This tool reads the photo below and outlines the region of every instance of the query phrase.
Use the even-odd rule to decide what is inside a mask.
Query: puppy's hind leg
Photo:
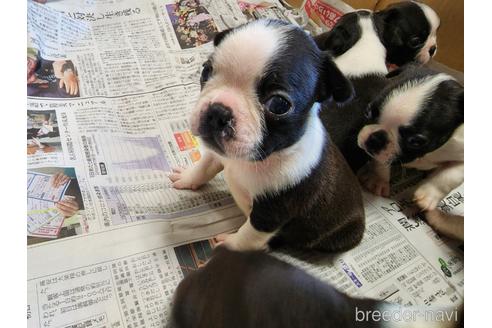
[[[426,220],[431,227],[443,235],[451,238],[456,239],[463,241],[464,239],[464,217],[462,216],[450,214],[445,213],[439,210],[433,210],[425,213]]]
[[[359,181],[362,187],[363,187],[370,192],[378,196],[389,197],[390,195],[390,183],[391,167],[380,163],[375,160],[369,162],[359,170],[358,175]]]
[[[222,234],[217,236],[216,240],[231,250],[242,251],[260,250],[264,250],[268,249],[268,241],[274,236],[276,232],[266,232],[257,230],[252,224],[249,217],[246,222],[242,225],[236,233],[228,234]]]
[[[314,249],[322,251],[333,252],[340,252],[349,250],[353,248],[359,244],[363,237],[365,229],[364,218],[361,220],[355,220],[328,234],[322,236],[317,240],[311,243],[308,247]]]
[[[414,194],[414,202],[423,210],[434,210],[439,202],[450,192],[455,188],[462,184],[464,180],[464,162],[458,162],[456,163],[450,163],[438,168],[427,177],[416,190]]]
[[[212,152],[205,152],[196,165],[186,168],[173,168],[173,173],[169,174],[168,178],[173,182],[172,186],[177,189],[189,189],[196,190],[209,181],[224,169],[222,162]]]

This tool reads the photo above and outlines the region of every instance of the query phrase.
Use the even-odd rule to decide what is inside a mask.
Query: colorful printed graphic
[[[208,11],[201,5],[199,0],[177,0],[175,4],[166,5],[166,9],[174,30],[181,49],[187,49],[200,46],[209,42],[212,41],[215,35],[218,31],[217,27]]]
[[[184,276],[192,272],[205,265],[211,256],[215,244],[214,240],[210,239],[210,240],[201,241],[185,245],[179,246],[174,248],[180,267]]]

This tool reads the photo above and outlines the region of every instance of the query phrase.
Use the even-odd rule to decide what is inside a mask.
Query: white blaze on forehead
[[[342,72],[349,77],[362,76],[371,73],[381,73],[386,74],[388,71],[385,63],[386,53],[386,49],[379,39],[372,20],[370,16],[366,17],[359,17],[359,25],[361,29],[361,38],[355,43],[353,47],[340,56],[334,59],[335,63]]]
[[[252,85],[262,74],[267,64],[280,49],[284,43],[287,36],[285,32],[292,27],[275,25],[276,24],[267,25],[265,21],[260,20],[237,29],[228,34],[215,50],[213,58],[214,74],[218,74],[222,78],[226,80],[226,83],[232,83],[236,86]]]
[[[437,29],[440,24],[440,20],[438,16],[434,10],[430,7],[422,3],[415,2],[422,10],[426,18],[430,25],[430,31],[426,41],[417,55],[416,58],[420,63],[425,64],[430,60],[431,56],[429,52],[432,47],[437,46]],[[435,50],[433,56],[436,52]]]
[[[381,107],[381,114],[379,122],[382,125],[388,127],[396,127],[410,124],[422,109],[423,103],[429,98],[439,85],[442,82],[453,79],[448,75],[442,73],[421,79],[413,80],[406,83],[402,86],[394,90],[387,96],[385,101]]]
[[[414,2],[415,3],[421,8],[429,23],[431,27],[430,35],[435,35],[438,27],[439,27],[440,23],[440,19],[436,12],[430,7],[424,3]]]

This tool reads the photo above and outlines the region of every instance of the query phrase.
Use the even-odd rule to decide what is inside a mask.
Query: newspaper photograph
[[[201,143],[190,131],[188,117],[200,93],[200,74],[202,65],[213,50],[213,37],[220,31],[264,16],[299,23],[309,31],[308,19],[329,28],[348,7],[336,7],[337,1],[307,0],[300,11],[285,7],[281,1],[141,0],[68,0],[64,1],[28,1],[27,92],[27,223],[28,283],[27,308],[28,327],[165,327],[169,317],[173,292],[183,277],[207,263],[215,245],[214,235],[238,229],[246,219],[235,204],[221,173],[198,191],[173,189],[167,176],[173,166],[188,167],[200,160],[203,152]],[[432,230],[414,209],[409,199],[415,183],[411,175],[403,174],[390,200],[365,193],[366,230],[362,243],[353,250],[335,256],[282,249],[272,254],[301,268],[352,296],[378,298],[401,304],[426,305],[454,305],[462,302],[464,284],[463,245],[441,237]],[[439,204],[441,211],[464,214],[464,187],[460,185]],[[323,7],[331,4],[334,9],[330,13]]]
[[[86,222],[84,214],[84,204],[74,168],[64,167],[49,167],[45,168],[38,168],[28,171],[27,194],[27,244],[29,245],[46,241],[58,238],[62,238],[84,233],[86,230]]]

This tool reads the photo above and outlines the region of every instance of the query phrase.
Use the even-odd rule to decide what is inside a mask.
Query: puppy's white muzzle
[[[384,164],[389,165],[392,161],[398,155],[399,149],[397,138],[394,138],[393,134],[381,125],[377,124],[370,124],[372,125],[367,125],[359,132],[357,141],[359,148],[363,149],[367,154],[379,162]],[[373,143],[371,139],[378,134],[382,134],[385,141],[381,141],[381,146],[374,148]]]
[[[430,37],[429,37],[424,45],[417,55],[416,58],[417,61],[422,64],[426,64],[437,52],[437,40],[436,36],[432,36]]]
[[[207,146],[213,146],[210,148],[220,148],[226,157],[248,159],[252,157],[257,145],[262,141],[262,119],[258,109],[253,100],[248,101],[249,98],[240,91],[229,87],[212,88],[205,89],[193,111],[190,120],[191,129],[192,133],[203,138]]]

